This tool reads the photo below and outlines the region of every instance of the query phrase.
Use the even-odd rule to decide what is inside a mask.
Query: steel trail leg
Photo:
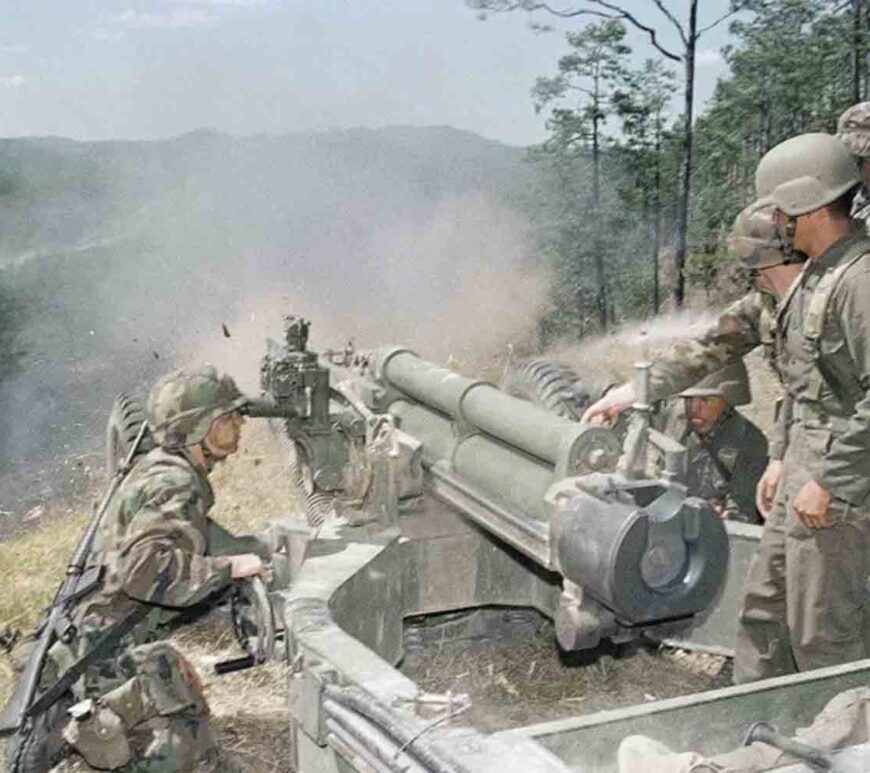
[[[771,725],[765,722],[757,722],[750,727],[744,742],[745,747],[756,742],[767,744],[783,751],[821,770],[831,770],[832,762],[829,756],[822,750],[801,742],[777,732]]]

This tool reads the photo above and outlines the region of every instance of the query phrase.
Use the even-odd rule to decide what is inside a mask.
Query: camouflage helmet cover
[[[774,217],[775,206],[769,202],[753,202],[738,214],[727,239],[728,250],[741,259],[746,267],[750,269],[768,268],[790,262],[796,262],[785,248],[776,228]]]
[[[854,156],[861,158],[870,157],[870,102],[862,102],[852,106],[842,113],[838,121],[837,136]]]
[[[724,368],[708,376],[694,386],[681,392],[679,396],[684,398],[695,397],[708,397],[717,396],[723,398],[730,406],[735,407],[751,403],[751,394],[747,369],[742,360],[738,360]]]
[[[218,372],[211,364],[198,368],[177,370],[162,377],[151,389],[148,400],[148,423],[156,442],[165,448],[176,449],[201,442],[206,436],[213,421],[220,416],[238,409],[250,400],[241,393],[231,376]]]
[[[844,144],[834,136],[822,133],[808,133],[791,138],[777,145],[762,158],[756,170],[756,191],[759,199],[772,203],[787,216],[796,217],[822,208],[834,202],[861,182],[861,177],[852,157]]]

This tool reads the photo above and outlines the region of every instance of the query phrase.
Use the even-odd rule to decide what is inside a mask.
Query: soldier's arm
[[[759,327],[763,303],[759,292],[751,292],[728,307],[712,326],[695,339],[679,342],[673,346],[666,356],[656,361],[651,368],[651,399],[655,401],[674,395],[750,352],[761,343]]]
[[[857,271],[850,271],[840,283],[835,295],[841,295],[836,307],[839,313],[840,323],[848,351],[856,371],[862,395],[856,402],[854,412],[849,419],[847,432],[835,437],[823,459],[816,477],[817,481],[833,495],[854,505],[862,504],[870,491],[870,476],[866,473],[870,467],[870,311],[870,269],[862,268]]]
[[[183,522],[164,523],[144,531],[122,553],[116,569],[124,592],[133,599],[169,607],[185,607],[195,605],[213,593],[227,587],[231,580],[231,563],[229,558],[205,556],[197,552],[196,538],[189,534],[191,527]]]
[[[773,426],[771,430],[769,450],[769,456],[771,460],[783,460],[787,445],[788,429],[792,414],[792,399],[790,393],[785,393],[785,395],[777,401]]]
[[[231,563],[230,558],[207,556],[207,537],[193,523],[203,523],[205,505],[200,496],[198,487],[183,473],[172,471],[147,481],[135,494],[134,509],[125,537],[119,548],[119,558],[113,570],[117,573],[117,579],[127,594],[134,599],[174,607],[191,606],[228,585],[231,579]],[[158,599],[155,594],[162,576],[165,588]]]
[[[208,534],[209,554],[215,556],[223,556],[247,553],[252,553],[264,558],[269,558],[274,551],[274,547],[267,534],[235,535],[215,521],[208,518]]]

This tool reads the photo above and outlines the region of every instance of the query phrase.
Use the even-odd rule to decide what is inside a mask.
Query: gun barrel
[[[421,359],[407,349],[381,349],[374,356],[376,374],[381,381],[424,405],[430,406],[454,420],[470,426],[552,465],[559,466],[560,460],[564,458],[583,427],[544,409],[506,394],[490,384],[463,376],[430,362]]]
[[[291,405],[283,405],[269,399],[263,398],[253,398],[239,409],[243,415],[253,418],[279,418],[290,419],[298,417],[298,413]]]

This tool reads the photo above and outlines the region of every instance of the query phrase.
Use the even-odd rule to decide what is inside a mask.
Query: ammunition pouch
[[[156,716],[166,716],[185,712],[205,716],[209,714],[201,682],[193,665],[171,645],[165,641],[135,647],[121,657],[120,664],[126,673],[135,674],[132,678],[103,696],[100,701],[102,705],[109,706],[121,716],[129,728]]]
[[[101,770],[113,770],[123,767],[131,760],[132,755],[125,725],[121,717],[109,707],[102,705],[96,705],[89,699],[73,706],[69,711],[73,717],[63,731],[64,740],[79,753],[91,767]]]

